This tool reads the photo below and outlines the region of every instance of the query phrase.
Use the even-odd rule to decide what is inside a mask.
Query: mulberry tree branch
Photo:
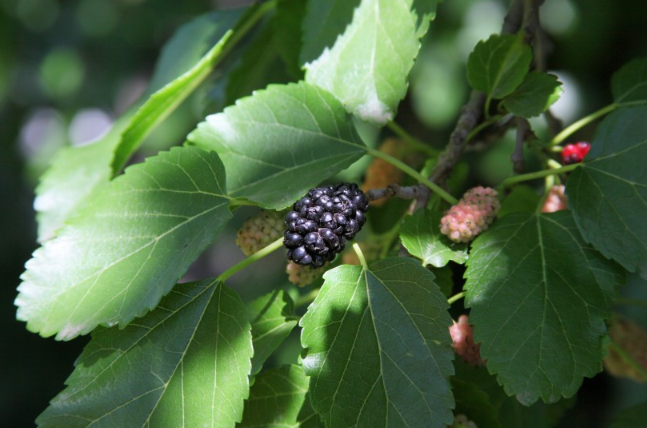
[[[418,193],[419,189],[418,186],[408,186],[404,187],[397,184],[391,184],[385,188],[379,189],[371,189],[366,192],[367,197],[371,201],[380,199],[386,197],[397,197],[403,199],[415,199],[418,197]]]
[[[514,172],[519,174],[523,172],[524,168],[524,162],[523,149],[525,141],[532,135],[530,124],[525,118],[520,117],[516,117],[516,123],[517,133],[514,151],[510,157],[513,167]]]
[[[464,149],[467,142],[467,138],[470,133],[481,121],[486,98],[484,92],[473,90],[469,99],[463,108],[454,130],[444,151],[440,154],[437,165],[430,177],[431,181],[439,185],[444,182],[455,165],[458,161]],[[501,33],[506,34],[514,34],[520,29],[524,21],[525,2],[529,0],[514,0],[503,22]],[[415,211],[426,206],[430,197],[431,193],[428,188],[418,184],[419,191],[414,208]],[[542,0],[530,0],[542,2]]]

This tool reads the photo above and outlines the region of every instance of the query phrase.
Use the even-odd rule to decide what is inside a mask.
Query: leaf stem
[[[365,271],[369,269],[368,268],[366,260],[360,247],[357,243],[353,243],[352,247],[356,254],[362,266]]]
[[[258,206],[258,204],[252,201],[251,201],[244,199],[231,198],[230,201],[230,207],[235,208],[242,206]]]
[[[465,291],[458,293],[455,295],[450,297],[447,301],[449,305],[451,305],[455,302],[465,297]]]
[[[612,103],[595,112],[588,115],[565,128],[550,141],[549,147],[559,144],[572,134],[593,121],[618,108],[621,105],[617,103]]]
[[[484,115],[486,119],[486,120],[490,120],[490,115],[489,115],[491,100],[491,95],[488,94],[484,105]]]
[[[465,144],[466,143],[472,140],[480,131],[494,123],[500,120],[505,116],[502,115],[496,115],[482,122],[471,130],[467,136],[465,140]]]
[[[124,166],[133,153],[150,133],[184,101],[211,73],[222,60],[266,13],[276,6],[276,0],[271,0],[256,7],[251,7],[243,16],[240,21],[229,30],[203,55],[201,59],[182,75],[175,78],[172,82],[181,82],[179,94],[172,95],[175,90],[171,82],[148,96],[133,115],[121,133],[120,140],[114,149],[114,155],[111,163],[112,175],[116,175]],[[151,101],[157,98],[161,99],[164,103],[159,107],[155,107],[155,112],[151,113]]]
[[[618,298],[616,302],[617,305],[627,305],[640,306],[647,307],[647,300],[642,299],[626,298]]]
[[[263,258],[283,246],[283,239],[282,237],[255,253],[228,269],[220,275],[218,276],[218,280],[225,281],[238,272],[246,267],[259,260]]]
[[[321,289],[317,288],[304,295],[297,298],[294,304],[295,304],[295,308],[298,308],[302,306],[310,304],[318,295],[320,290]]]
[[[383,152],[374,149],[368,148],[367,153],[378,158],[380,158],[391,164],[404,172],[414,178],[440,196],[446,201],[452,205],[458,204],[458,200],[443,189],[415,170],[401,161]]]
[[[507,178],[502,182],[500,186],[501,188],[508,187],[520,182],[541,178],[552,175],[557,174],[568,172],[573,170],[581,164],[572,164],[554,169],[549,169],[538,171],[531,173],[523,174]]]
[[[647,380],[647,370],[641,365],[623,348],[614,342],[612,341],[609,346],[611,350],[617,353],[621,358],[641,375],[646,382]]]
[[[392,121],[387,124],[390,130],[392,131],[399,137],[406,142],[411,146],[419,150],[427,153],[432,156],[437,156],[439,153],[439,151],[429,146],[423,142],[418,139],[414,137],[396,123]]]
[[[550,168],[554,169],[558,169],[562,167],[563,165],[556,161],[557,160],[551,159],[549,158],[546,162],[547,166]]]

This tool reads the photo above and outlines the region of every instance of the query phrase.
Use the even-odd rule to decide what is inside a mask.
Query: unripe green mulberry
[[[471,241],[479,234],[486,230],[493,221],[497,214],[500,208],[500,204],[497,198],[497,192],[493,189],[479,186],[471,189],[464,194],[462,199],[456,205],[452,206],[445,216],[441,220],[441,232],[447,236],[453,241],[466,243]]]
[[[291,261],[289,261],[286,268],[286,272],[288,275],[288,280],[292,283],[300,287],[304,287],[323,275],[323,274],[328,268],[328,264],[324,265],[323,267],[315,268],[309,265],[300,265]]]
[[[243,223],[242,227],[238,230],[236,242],[246,256],[250,256],[280,238],[283,234],[284,225],[283,220],[283,213],[275,211],[264,210],[251,217]]]

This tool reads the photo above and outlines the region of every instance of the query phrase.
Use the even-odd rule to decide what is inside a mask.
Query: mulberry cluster
[[[500,208],[500,204],[497,198],[497,192],[490,188],[486,188],[479,186],[467,191],[457,205],[452,206],[445,216],[441,220],[441,233],[447,236],[454,242],[469,242],[489,227],[496,216]]]
[[[473,327],[469,322],[468,315],[461,315],[457,321],[449,329],[450,335],[453,341],[452,347],[457,355],[461,357],[465,362],[474,366],[481,366],[486,364],[480,357],[480,344],[474,343],[473,336]]]
[[[565,185],[554,185],[550,190],[542,207],[542,213],[550,213],[558,211],[567,209],[567,198],[565,194]]]
[[[262,211],[245,221],[237,233],[236,243],[246,256],[250,256],[279,238],[283,232],[283,213],[275,211]]]
[[[565,165],[573,164],[582,162],[584,158],[588,153],[590,149],[590,143],[586,142],[578,142],[573,144],[569,144],[565,146],[562,152],[562,160]]]
[[[647,370],[647,332],[638,324],[632,321],[617,319],[613,321],[609,330],[609,335],[615,344],[621,348],[639,364],[645,370]],[[625,377],[643,383],[647,381],[637,369],[625,361],[613,348],[609,348],[608,354],[603,361],[605,369],[614,376],[619,377]]]
[[[354,238],[366,221],[365,213],[368,209],[369,204],[366,195],[354,184],[341,183],[335,186],[320,187],[312,189],[302,198],[293,205],[293,210],[287,214],[285,220],[286,230],[284,234],[284,244],[288,249],[287,259],[301,265],[309,265],[316,268],[322,267],[327,261],[333,260],[337,253],[343,250],[347,241]]]

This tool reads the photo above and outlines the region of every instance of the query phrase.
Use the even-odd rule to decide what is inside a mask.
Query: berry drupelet
[[[284,236],[284,244],[288,249],[288,259],[300,265],[309,265],[316,268],[323,266],[327,261],[333,260],[337,253],[343,250],[347,241],[354,238],[366,221],[365,213],[368,209],[369,204],[366,195],[354,184],[341,183],[335,186],[318,187],[310,190],[307,195],[303,197],[293,205],[293,210],[287,214],[285,220],[286,230]]]

